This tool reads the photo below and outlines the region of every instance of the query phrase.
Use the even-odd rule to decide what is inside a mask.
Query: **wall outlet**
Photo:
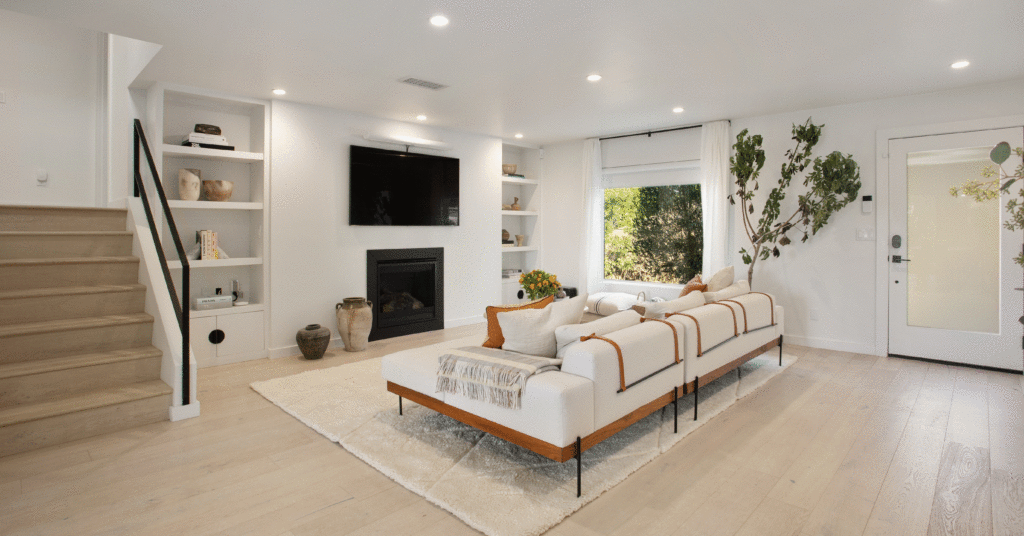
[[[875,228],[857,228],[856,231],[856,241],[875,241]]]

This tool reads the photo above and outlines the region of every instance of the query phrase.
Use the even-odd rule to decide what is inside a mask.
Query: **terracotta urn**
[[[336,304],[336,313],[338,325],[338,329],[347,351],[353,352],[366,350],[368,339],[372,325],[372,302],[360,297],[344,298],[342,303]]]
[[[197,169],[179,169],[178,173],[179,185],[179,199],[187,201],[195,201],[199,199],[200,193],[201,171]]]
[[[520,211],[521,207],[518,202],[520,198],[516,197],[514,198],[514,202],[511,206],[511,209],[515,211]]]
[[[307,359],[313,360],[322,358],[326,351],[330,343],[331,333],[329,329],[318,324],[311,324],[300,330],[296,333],[296,342],[303,356]]]

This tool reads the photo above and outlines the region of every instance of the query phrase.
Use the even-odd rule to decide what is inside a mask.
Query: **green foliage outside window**
[[[703,255],[703,227],[700,186],[694,184],[651,187],[605,189],[605,278],[619,280],[683,284],[701,271]]]

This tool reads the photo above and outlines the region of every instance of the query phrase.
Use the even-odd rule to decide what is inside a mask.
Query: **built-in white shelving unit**
[[[269,315],[269,213],[268,206],[269,194],[270,102],[231,96],[200,89],[156,83],[147,92],[147,134],[175,222],[186,251],[193,249],[198,230],[217,231],[220,247],[231,258],[210,260],[190,260],[190,303],[194,304],[196,298],[213,295],[219,288],[223,294],[231,294],[233,281],[238,281],[246,305],[203,311],[191,310],[191,345],[200,367],[223,364],[267,356],[265,337]],[[199,169],[202,180],[227,180],[233,182],[233,192],[228,201],[180,201],[178,182],[178,169]],[[200,123],[219,126],[233,150],[183,146],[180,141]],[[171,270],[181,270],[169,233],[164,232],[163,239]],[[209,336],[212,331],[223,331],[224,342],[213,344]]]
[[[526,178],[501,175],[502,189],[502,204],[511,205],[517,196],[522,211],[501,210],[502,220],[502,228],[510,233],[513,241],[518,234],[526,237],[524,246],[502,247],[502,269],[516,268],[526,272],[539,268],[541,249],[541,210],[542,196],[541,153],[539,149],[503,143],[502,164],[513,164],[517,165],[516,174]],[[521,288],[516,277],[502,278],[502,297],[504,303],[514,303],[527,300],[520,296]]]

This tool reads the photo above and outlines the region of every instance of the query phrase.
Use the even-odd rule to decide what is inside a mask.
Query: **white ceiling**
[[[167,0],[0,0],[0,7],[164,45],[139,82],[159,80],[269,99],[273,88],[287,89],[286,99],[414,122],[418,114],[428,115],[426,123],[510,139],[518,131],[530,145],[824,106],[1024,78],[1024,0],[865,0],[838,2],[817,0],[763,1],[688,0],[574,1],[371,0],[367,1]],[[410,76],[448,85],[447,89],[433,91],[397,83]],[[429,25],[429,17],[442,12],[452,21],[445,29]],[[966,70],[952,70],[949,64],[964,58],[972,63]],[[595,84],[584,79],[591,72],[604,77]],[[686,108],[683,114],[671,113],[676,105]]]

